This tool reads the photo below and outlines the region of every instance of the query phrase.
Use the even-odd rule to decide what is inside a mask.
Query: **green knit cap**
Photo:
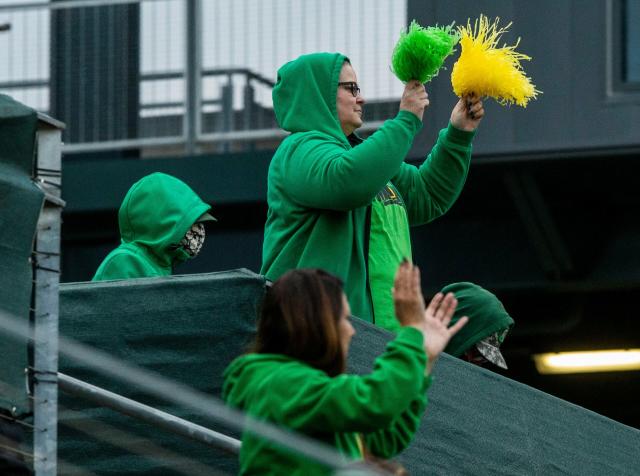
[[[444,351],[456,357],[460,357],[471,347],[479,341],[497,332],[508,330],[513,326],[514,322],[500,301],[494,294],[479,286],[469,282],[460,282],[445,286],[441,292],[445,294],[452,291],[459,303],[451,323],[452,325],[463,316],[469,316],[469,321],[451,340]]]

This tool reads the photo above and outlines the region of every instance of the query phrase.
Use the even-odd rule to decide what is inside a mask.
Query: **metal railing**
[[[336,475],[344,474],[365,476],[389,474],[363,462],[349,461],[334,448],[301,434],[281,429],[267,422],[259,420],[225,405],[219,400],[147,370],[142,369],[115,358],[101,351],[60,336],[57,342],[60,355],[81,363],[86,367],[155,396],[195,412],[210,421],[240,432],[251,432],[330,469]],[[177,433],[199,432],[189,437],[234,453],[238,448],[237,440],[125,398],[63,374],[55,373],[49,377],[52,383],[67,391],[131,415]],[[0,312],[0,332],[26,342],[32,338],[30,327],[4,312]],[[36,476],[55,474],[55,452],[47,466],[36,470]],[[47,461],[40,452],[34,451],[34,463]],[[35,346],[42,344],[43,336],[34,341]],[[41,427],[34,425],[35,432],[43,432]]]
[[[366,125],[370,130],[395,112],[402,87],[388,69],[392,47],[406,21],[406,1],[388,0],[355,0],[346,4],[338,0],[262,0],[258,2],[247,0],[102,0],[50,1],[13,0],[0,6],[0,54],[0,90],[41,111],[59,118],[66,123],[64,153],[125,149],[158,150],[193,153],[213,145],[220,150],[228,150],[238,143],[274,145],[284,134],[276,124],[271,102],[271,92],[277,68],[286,61],[310,51],[341,51],[348,54],[360,75],[363,91],[372,108]]]
[[[175,433],[183,437],[197,441],[213,447],[222,449],[234,455],[238,455],[242,443],[236,439],[167,413],[160,410],[125,397],[59,372],[57,376],[58,387],[63,391],[127,415],[133,418],[150,423],[156,427]]]

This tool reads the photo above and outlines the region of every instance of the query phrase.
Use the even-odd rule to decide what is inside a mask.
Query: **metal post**
[[[34,468],[36,476],[55,476],[57,472],[57,416],[58,324],[58,290],[60,266],[60,235],[61,213],[64,202],[61,198],[61,136],[63,125],[43,115],[39,115],[35,178],[37,183],[45,193],[45,202],[38,221],[37,233],[34,245],[35,287],[35,316],[33,333],[34,347],[34,367],[33,371],[34,393],[33,407],[34,415]]]
[[[185,29],[186,39],[186,50],[185,55],[186,61],[185,76],[186,98],[183,125],[183,134],[185,138],[187,154],[194,154],[198,152],[198,141],[202,130],[201,126],[202,72],[202,6],[200,0],[186,0],[186,8],[187,12]]]
[[[220,116],[221,122],[220,130],[226,133],[232,131],[233,127],[234,112],[233,107],[233,98],[234,94],[233,87],[233,77],[231,73],[227,77],[227,84],[222,87],[221,94],[221,103],[222,107]],[[219,147],[220,152],[226,153],[230,151],[230,142],[223,142]]]
[[[257,113],[258,109],[255,104],[255,90],[251,84],[249,75],[247,75],[244,89],[243,128],[245,130],[252,130],[252,122],[255,122],[254,118]],[[256,146],[255,142],[250,142],[245,145],[245,150],[250,151],[254,151]]]
[[[249,76],[247,75],[246,79],[246,83],[244,87],[243,110],[243,130],[249,130],[253,128],[251,122],[254,114],[255,104],[255,88],[251,85]]]

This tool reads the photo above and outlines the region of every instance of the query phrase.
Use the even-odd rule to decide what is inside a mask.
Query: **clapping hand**
[[[448,327],[457,306],[457,301],[452,292],[445,296],[441,293],[436,294],[429,304],[426,309],[420,283],[420,273],[419,268],[404,260],[397,271],[392,291],[396,316],[402,326],[410,326],[416,328],[424,334],[424,346],[428,359],[426,374],[430,374],[435,362],[450,340],[469,320],[466,316],[458,320],[455,325]]]
[[[402,326],[410,326],[415,327],[422,331],[424,323],[425,304],[420,283],[420,272],[418,267],[413,265],[405,260],[401,264],[397,271],[392,292],[394,303],[394,307],[396,316]]]
[[[427,370],[427,374],[430,374],[435,363],[440,354],[445,349],[451,338],[468,322],[468,317],[465,316],[461,318],[452,326],[448,327],[453,316],[458,303],[453,293],[448,293],[446,296],[441,293],[437,293],[428,305],[424,315],[423,328],[425,339],[425,351],[428,357]]]

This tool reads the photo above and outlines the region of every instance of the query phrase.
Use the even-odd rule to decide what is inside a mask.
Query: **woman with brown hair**
[[[437,294],[426,309],[420,286],[419,269],[405,261],[398,269],[392,291],[396,316],[402,327],[376,362],[372,373],[362,376],[344,374],[346,358],[351,338],[355,332],[350,322],[350,308],[339,279],[321,270],[313,269],[292,270],[278,279],[268,291],[263,304],[256,338],[251,352],[234,360],[226,370],[222,397],[230,404],[254,416],[303,433],[333,446],[351,459],[363,459],[365,452],[380,458],[391,458],[407,447],[417,429],[427,401],[426,392],[431,383],[431,371],[436,360],[453,335],[467,322],[463,317],[452,328],[447,327],[458,303],[452,294]],[[326,474],[329,470],[250,434],[243,434],[240,456],[240,474],[281,474],[298,475]]]

